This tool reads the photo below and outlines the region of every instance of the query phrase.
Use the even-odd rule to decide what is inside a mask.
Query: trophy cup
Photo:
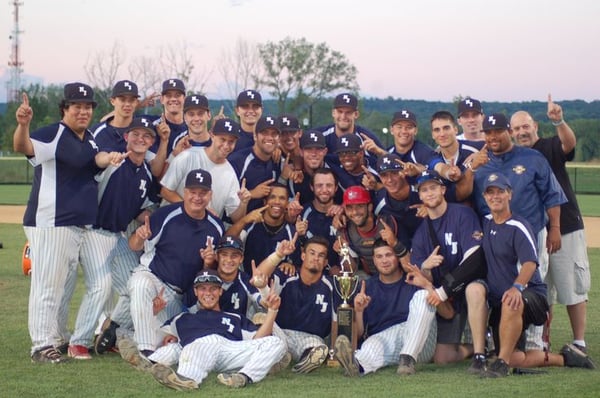
[[[342,243],[340,253],[341,257],[340,265],[342,275],[334,275],[333,280],[334,287],[337,293],[343,300],[342,304],[337,307],[337,321],[333,321],[332,326],[330,358],[328,364],[330,366],[339,366],[333,356],[333,348],[335,345],[335,341],[339,335],[345,335],[351,343],[355,351],[357,344],[357,337],[354,331],[354,310],[348,300],[353,296],[357,289],[359,280],[358,276],[353,274],[349,253],[349,248],[347,243]]]

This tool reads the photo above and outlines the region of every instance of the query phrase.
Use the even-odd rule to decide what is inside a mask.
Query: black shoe
[[[411,356],[406,354],[401,354],[399,360],[399,365],[397,369],[397,374],[402,376],[405,375],[412,375],[416,373],[415,365],[416,363],[415,359]]]
[[[61,363],[65,362],[69,360],[69,358],[62,356],[55,348],[51,346],[47,346],[34,352],[31,357],[32,362],[37,363]]]
[[[467,373],[480,375],[486,370],[487,364],[486,356],[483,354],[475,354],[472,359],[472,360],[471,364],[467,370]]]
[[[593,361],[583,352],[574,345],[572,344],[567,344],[560,349],[560,353],[563,357],[565,366],[571,367],[575,367],[591,369],[595,369],[596,367]]]
[[[509,367],[507,363],[499,358],[491,364],[482,374],[482,377],[490,378],[494,378],[505,377],[509,375]]]
[[[107,318],[103,325],[101,334],[97,338],[94,347],[96,354],[101,355],[107,352],[112,350],[116,345],[117,336],[116,335],[116,329],[120,326],[109,318]]]
[[[582,346],[578,344],[574,343],[572,343],[572,345],[579,349],[582,352],[586,354],[587,354],[587,346]]]

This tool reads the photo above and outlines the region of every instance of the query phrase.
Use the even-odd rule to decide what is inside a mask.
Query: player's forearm
[[[232,226],[227,229],[226,234],[228,235],[232,235],[238,237],[239,237],[245,226],[250,223],[246,218],[247,214],[235,222]]]
[[[460,202],[465,200],[472,194],[473,188],[473,171],[468,168],[463,172],[462,176],[455,184],[456,200]]]
[[[276,268],[283,260],[285,256],[282,255],[276,250],[268,256],[261,262],[257,268],[257,272],[261,275],[263,275],[268,278],[272,275]]]
[[[570,152],[575,148],[576,144],[576,138],[575,134],[568,124],[563,120],[563,122],[557,126],[556,125],[557,134],[560,140],[563,151],[566,154]]]
[[[361,311],[356,311],[355,314],[354,323],[357,336],[363,336],[364,332],[364,327],[363,312]]]
[[[30,138],[29,129],[29,124],[25,125],[18,124],[13,136],[13,148],[15,152],[22,153],[27,156],[34,156],[34,150],[33,145]]]
[[[549,228],[558,228],[560,231],[560,206],[555,206],[547,209],[546,210],[547,216],[548,214],[549,224]]]
[[[269,309],[266,316],[265,320],[258,330],[254,336],[254,339],[272,335],[273,327],[275,320],[277,316],[278,310]]]
[[[236,210],[232,213],[231,213],[230,217],[234,223],[238,221],[246,215],[248,202],[246,202],[240,201],[240,204]]]
[[[161,177],[164,175],[166,163],[167,154],[168,140],[161,140],[158,149],[154,158],[150,163],[151,169],[152,174],[156,177]]]
[[[163,199],[169,202],[169,203],[173,203],[182,202],[183,198],[176,192],[171,190],[164,187],[162,187],[160,193]]]
[[[129,247],[134,251],[139,251],[143,249],[144,245],[144,240],[137,236],[135,232],[130,236],[129,241]]]
[[[519,273],[517,277],[514,282],[515,284],[519,284],[525,287],[534,274],[536,270],[537,266],[534,262],[528,261],[523,264]]]

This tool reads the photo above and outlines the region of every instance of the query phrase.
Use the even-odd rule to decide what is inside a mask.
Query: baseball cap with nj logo
[[[474,111],[479,113],[483,113],[483,111],[481,103],[479,100],[467,97],[459,102],[458,105],[458,117],[459,117],[465,112],[470,111]]]
[[[241,92],[240,92],[237,98],[236,106],[239,106],[251,103],[255,103],[259,105],[260,106],[262,106],[262,99],[261,94],[254,90],[245,90]]]
[[[300,128],[299,122],[297,118],[293,115],[289,114],[283,114],[278,117],[278,123],[280,127],[282,133],[289,132],[297,132]]]
[[[434,170],[426,170],[421,173],[417,180],[417,189],[419,189],[422,185],[423,184],[429,181],[432,181],[438,184],[443,186],[444,184],[443,180],[442,179],[438,173]]]
[[[210,111],[207,97],[203,95],[199,94],[193,94],[187,96],[184,101],[184,112],[190,109],[194,108],[198,108]]]
[[[164,95],[167,91],[172,90],[174,90],[179,91],[185,95],[186,91],[185,86],[182,80],[174,78],[166,80],[162,83],[162,90],[161,94]]]
[[[197,169],[190,171],[187,175],[185,183],[185,188],[201,188],[211,190],[212,183],[212,179],[211,175],[208,171],[201,169]]]
[[[334,102],[334,108],[347,107],[351,108],[356,111],[358,107],[358,102],[357,97],[352,94],[348,93],[343,93],[336,96]]]
[[[132,120],[132,122],[128,127],[126,131],[127,133],[135,129],[141,129],[145,130],[150,133],[154,136],[156,136],[156,132],[150,119],[143,117],[137,117]]]
[[[417,119],[416,115],[412,112],[408,110],[400,110],[402,111],[395,112],[393,116],[391,124],[392,126],[397,123],[401,121],[408,121],[413,123],[416,128],[417,124]]]
[[[361,151],[362,142],[359,136],[355,134],[346,134],[337,138],[336,147],[335,153],[350,152],[356,152]]]
[[[231,119],[227,118],[223,118],[216,121],[212,129],[212,133],[215,135],[222,135],[227,134],[232,135],[239,138],[240,134],[239,135],[240,128],[239,124]]]
[[[505,115],[501,113],[494,113],[484,118],[483,125],[482,129],[484,132],[494,130],[510,130],[510,125]]]
[[[260,118],[256,124],[256,129],[254,130],[258,133],[259,133],[269,128],[274,129],[279,133],[281,132],[280,127],[277,121],[277,120],[278,119],[273,116],[265,116]]]
[[[238,238],[234,236],[230,235],[224,235],[220,240],[217,246],[216,251],[218,251],[224,249],[228,249],[228,248],[237,250],[241,252],[245,251],[244,250],[244,246],[241,240]]]
[[[486,179],[484,183],[484,191],[491,187],[496,187],[504,190],[512,188],[510,182],[504,174],[498,173],[491,173]]]
[[[74,83],[69,83],[64,86],[64,99],[66,103],[91,103],[94,108],[97,106],[97,102],[94,99],[94,92],[92,88],[88,85],[83,83],[76,82]]]
[[[399,171],[403,169],[402,165],[398,161],[402,160],[398,155],[394,154],[387,154],[378,158],[377,163],[377,172],[381,174],[388,171]]]
[[[114,88],[113,86],[111,97],[113,98],[121,96],[128,96],[139,97],[137,85],[133,82],[128,80],[122,80],[115,83]]]
[[[323,133],[317,130],[310,130],[303,132],[303,133],[299,143],[301,149],[318,148],[322,149],[326,148],[326,141],[323,135]]]

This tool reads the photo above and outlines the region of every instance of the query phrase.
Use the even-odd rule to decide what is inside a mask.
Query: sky
[[[155,52],[156,47],[185,43],[193,54],[197,70],[206,78],[205,92],[210,99],[227,97],[216,65],[223,51],[230,51],[239,37],[253,44],[280,40],[286,37],[304,38],[313,43],[326,42],[330,48],[342,52],[357,69],[361,96],[448,101],[459,95],[469,95],[484,101],[517,101],[544,100],[550,91],[555,101],[577,99],[600,100],[600,0],[572,0],[565,2],[542,0],[506,0],[499,2],[476,0],[344,0],[89,0],[20,0],[21,57],[24,62],[23,73],[27,78],[47,84],[74,81],[87,81],[84,66],[91,55],[110,50],[115,42],[123,48],[126,59]],[[5,82],[9,75],[7,64],[11,48],[9,37],[13,28],[12,4],[0,0],[0,48],[4,58],[0,64],[0,103],[6,98]],[[117,78],[129,78],[127,69],[123,68]]]

